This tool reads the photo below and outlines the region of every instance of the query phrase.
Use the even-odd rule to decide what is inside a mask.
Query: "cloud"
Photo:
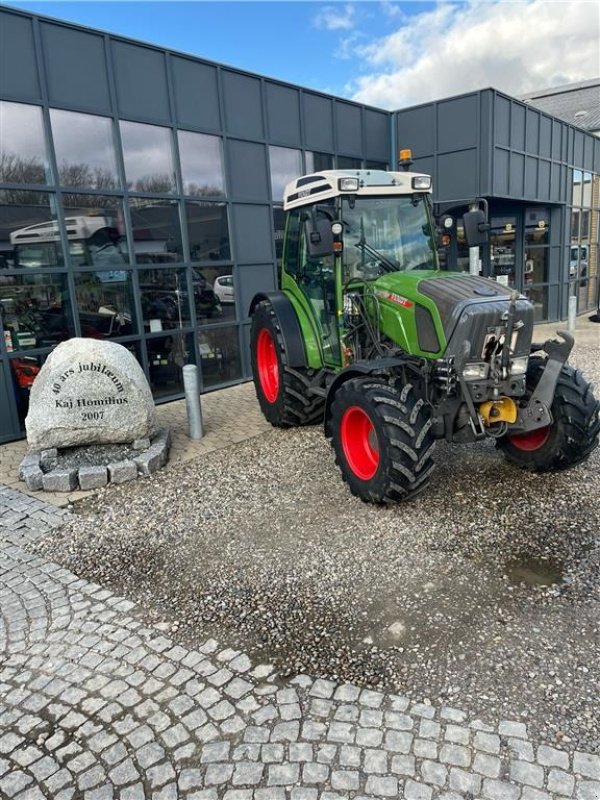
[[[359,47],[358,52],[366,66],[365,73],[346,86],[346,91],[355,100],[369,104],[394,109],[490,86],[519,97],[530,91],[598,76],[600,61],[600,5],[580,0],[557,2],[550,0],[521,0],[517,2],[469,0],[461,4],[440,3],[434,8],[404,19],[404,24],[390,34]]]
[[[355,7],[351,4],[347,4],[343,5],[340,3],[335,5],[325,6],[314,17],[313,22],[316,27],[334,31],[337,30],[350,30],[354,27],[355,21]]]

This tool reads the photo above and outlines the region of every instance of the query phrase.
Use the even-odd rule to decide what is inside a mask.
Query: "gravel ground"
[[[437,445],[435,476],[428,491],[408,505],[386,508],[368,506],[349,494],[333,462],[332,451],[319,428],[272,432],[126,487],[113,487],[77,506],[78,516],[37,547],[83,576],[108,585],[142,604],[150,621],[170,622],[171,634],[192,645],[210,636],[274,661],[284,675],[299,671],[374,687],[398,690],[420,700],[445,701],[489,720],[522,716],[539,739],[596,753],[600,748],[600,449],[585,464],[565,473],[534,475],[509,466],[490,441],[476,446]],[[578,347],[573,361],[600,384],[597,346]]]

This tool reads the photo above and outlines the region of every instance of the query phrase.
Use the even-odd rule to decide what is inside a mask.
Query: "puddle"
[[[524,583],[530,586],[547,586],[562,583],[564,573],[562,565],[546,560],[530,558],[520,560],[507,562],[505,569],[509,579],[513,583]]]

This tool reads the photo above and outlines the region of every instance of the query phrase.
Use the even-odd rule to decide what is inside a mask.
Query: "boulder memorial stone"
[[[25,423],[29,448],[36,450],[70,447],[93,444],[128,443],[153,437],[157,430],[156,413],[151,391],[143,371],[136,359],[124,346],[113,342],[79,338],[74,338],[58,345],[45,362],[32,387],[28,413]]]

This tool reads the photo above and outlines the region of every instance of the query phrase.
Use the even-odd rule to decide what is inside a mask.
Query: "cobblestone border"
[[[600,756],[589,753],[569,752],[530,741],[524,721],[504,720],[493,726],[449,706],[436,707],[404,697],[303,675],[284,681],[269,664],[254,664],[247,655],[209,640],[195,650],[176,644],[160,626],[148,627],[137,618],[135,605],[45,559],[25,552],[17,543],[20,531],[27,542],[64,521],[66,512],[40,509],[41,502],[11,490],[0,491],[0,797],[20,799],[89,800],[348,800],[400,797],[412,800],[549,800],[555,798],[600,799]],[[13,529],[16,516],[16,525],[33,519],[43,525]]]
[[[39,451],[32,450],[27,452],[20,465],[19,476],[30,491],[69,492],[78,489],[87,490],[100,488],[110,483],[125,483],[138,477],[153,474],[167,463],[170,444],[170,431],[163,427],[151,441],[147,439],[139,440],[133,443],[133,448],[141,453],[131,459],[111,463],[107,465],[89,465],[71,469],[55,467],[48,469],[56,460],[58,451],[54,449]]]

